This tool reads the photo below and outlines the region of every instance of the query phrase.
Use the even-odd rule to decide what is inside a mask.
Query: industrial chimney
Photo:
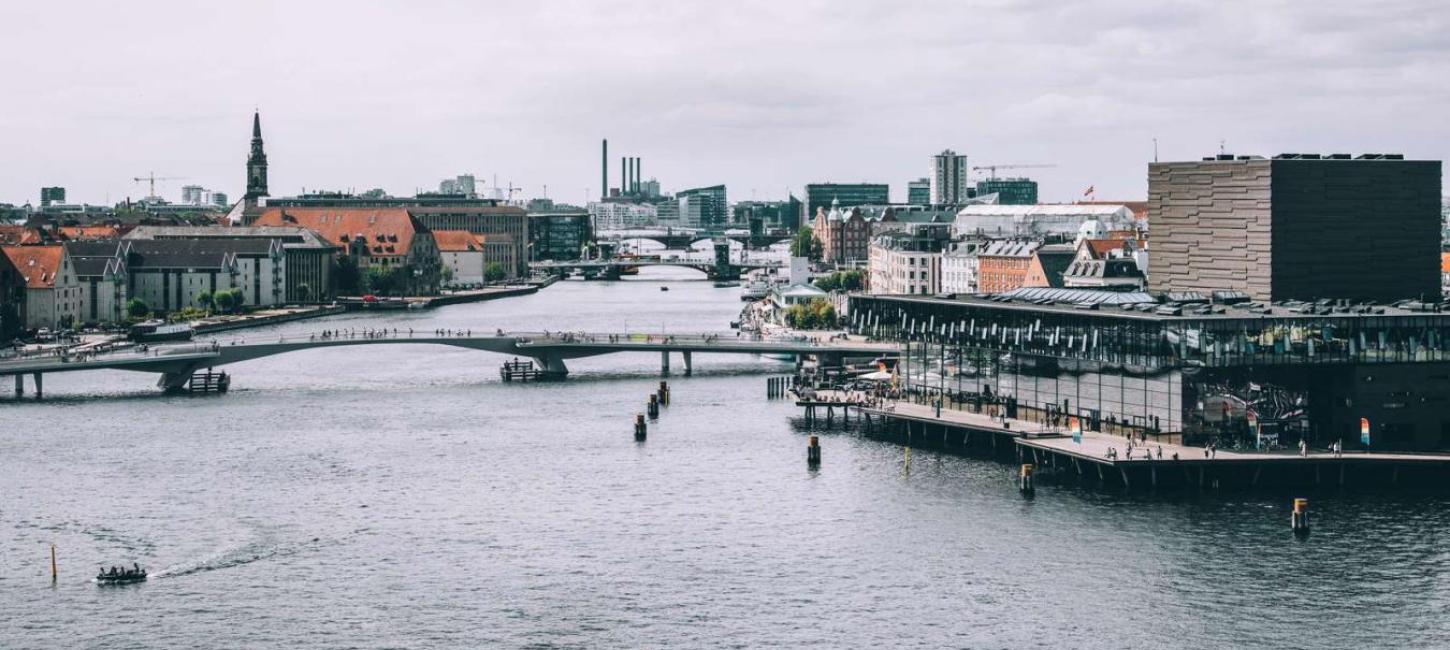
[[[600,190],[602,199],[608,197],[608,143],[607,138],[602,140],[602,150],[601,165],[602,165]]]

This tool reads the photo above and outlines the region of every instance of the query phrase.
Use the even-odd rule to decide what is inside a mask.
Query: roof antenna
[[[1225,140],[1221,139],[1219,145],[1220,143],[1220,155],[1224,155],[1226,153],[1225,144]]]
[[[1158,140],[1155,136],[1153,139],[1152,137],[1153,145],[1153,159],[1155,163],[1159,162],[1158,147]]]

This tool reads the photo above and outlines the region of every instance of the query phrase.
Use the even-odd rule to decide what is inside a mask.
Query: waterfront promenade
[[[1125,486],[1221,486],[1252,487],[1272,485],[1321,486],[1347,486],[1358,482],[1393,485],[1403,481],[1421,485],[1442,485],[1450,475],[1450,453],[1412,453],[1389,451],[1358,451],[1336,454],[1319,448],[1301,456],[1297,451],[1249,451],[1211,450],[1167,442],[1137,440],[1130,455],[1127,436],[1085,431],[1076,441],[1067,427],[943,408],[938,415],[935,406],[902,401],[889,401],[877,407],[861,409],[862,413],[885,422],[884,430],[906,444],[927,444],[961,451],[975,448],[1014,449],[1018,461]]]

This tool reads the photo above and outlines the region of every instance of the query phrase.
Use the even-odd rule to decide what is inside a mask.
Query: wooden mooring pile
[[[519,381],[523,382],[544,380],[548,378],[546,373],[543,369],[536,367],[533,361],[523,361],[515,360],[504,362],[500,369],[500,378],[506,382]]]
[[[230,379],[226,372],[215,372],[208,368],[208,371],[193,373],[187,384],[187,392],[191,394],[226,393],[229,387]]]

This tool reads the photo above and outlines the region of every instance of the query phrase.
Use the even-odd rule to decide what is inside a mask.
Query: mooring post
[[[56,553],[56,547],[54,543],[50,544],[51,558],[52,580],[53,585],[58,581],[58,569]]]
[[[818,436],[814,435],[809,437],[807,459],[808,467],[814,468],[819,467],[821,460],[821,449]]]
[[[669,390],[668,381],[662,380],[659,385],[657,392],[659,403],[663,406],[669,406]]]
[[[1293,511],[1291,515],[1291,529],[1297,534],[1307,534],[1310,528],[1307,510],[1308,504],[1308,499],[1304,498],[1295,498],[1293,502]]]
[[[634,433],[636,441],[642,441],[646,439],[647,433],[647,426],[644,414],[637,414],[635,420]]]
[[[1034,464],[1029,463],[1021,465],[1019,473],[1019,489],[1022,494],[1027,495],[1031,495],[1035,490],[1033,483]]]
[[[647,409],[647,413],[650,419],[657,419],[659,416],[659,402],[658,397],[655,393],[648,394]]]

